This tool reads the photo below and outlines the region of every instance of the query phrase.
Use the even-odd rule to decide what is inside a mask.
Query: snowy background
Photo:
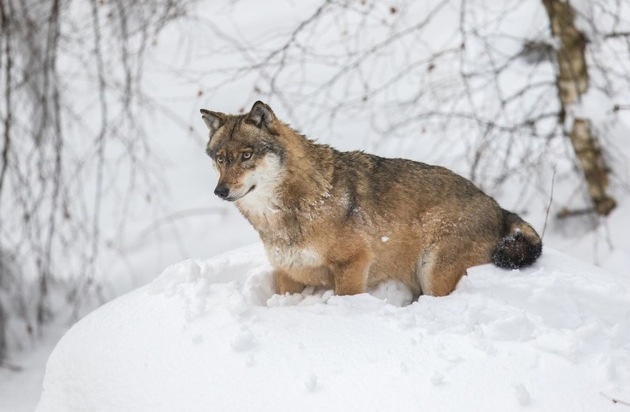
[[[189,12],[193,18],[173,22],[162,31],[144,61],[143,84],[154,105],[142,117],[155,160],[160,185],[151,194],[159,206],[138,204],[128,211],[124,233],[111,227],[121,211],[114,199],[105,205],[101,222],[104,242],[115,246],[102,248],[97,264],[97,279],[106,301],[144,285],[148,285],[105,306],[72,329],[51,359],[41,410],[65,410],[60,405],[73,405],[76,409],[119,410],[121,402],[134,402],[138,410],[152,410],[152,399],[162,400],[164,410],[194,410],[197,404],[229,405],[234,400],[272,407],[265,395],[282,381],[289,400],[316,411],[329,399],[339,400],[361,378],[353,406],[360,410],[391,410],[393,403],[371,389],[377,385],[404,405],[449,409],[512,410],[520,407],[541,410],[613,410],[612,397],[630,402],[630,282],[629,199],[630,111],[612,111],[613,105],[630,103],[629,85],[593,74],[593,84],[612,84],[595,88],[575,110],[589,114],[603,139],[613,173],[611,191],[620,205],[606,220],[589,215],[559,220],[555,214],[565,207],[580,208],[589,201],[572,171],[576,168],[563,139],[515,144],[506,160],[498,158],[507,140],[527,137],[497,128],[485,134],[465,122],[422,119],[404,123],[414,115],[396,103],[404,101],[439,111],[447,107],[461,113],[472,110],[482,118],[519,123],[524,109],[542,114],[556,104],[553,88],[511,106],[497,108],[497,95],[517,93],[524,76],[531,82],[553,79],[553,66],[518,60],[494,82],[473,81],[468,99],[460,99],[459,56],[433,61],[422,56],[458,46],[459,2],[415,2],[376,6],[369,2],[349,2],[347,8],[372,7],[369,20],[362,14],[333,14],[311,30],[312,55],[287,55],[288,69],[279,70],[276,59],[261,69],[254,64],[282,45],[287,33],[319,10],[320,2],[200,2]],[[231,204],[221,203],[212,193],[217,178],[204,151],[206,130],[197,113],[200,107],[232,113],[248,108],[257,98],[267,101],[278,115],[311,137],[342,149],[357,149],[444,165],[474,179],[505,207],[519,212],[541,232],[546,223],[544,256],[534,268],[510,274],[488,267],[474,268],[453,295],[443,299],[425,298],[409,306],[408,293],[396,285],[386,285],[366,296],[337,298],[322,290],[291,297],[271,296],[268,267],[258,245],[228,252],[257,242],[257,235]],[[0,368],[0,411],[31,411],[40,399],[45,363],[58,340],[76,319],[58,303],[56,320],[39,337],[22,343],[8,358],[20,371]],[[518,52],[524,38],[551,41],[543,4],[518,1],[495,7],[493,2],[471,2],[473,24],[503,34],[469,71],[487,68],[494,56]],[[353,53],[349,43],[361,49],[432,14],[436,19],[402,47],[378,51],[362,70],[318,95],[318,84],[337,76],[331,56]],[[411,46],[418,47],[424,70],[380,93],[378,86],[405,63]],[[583,14],[618,31],[628,31],[627,12],[613,18],[599,8],[576,2]],[[613,48],[600,47],[596,27],[589,27],[582,18],[580,27],[593,37],[592,45],[603,62],[612,62]],[[478,147],[491,147],[482,168],[474,168]],[[366,32],[343,41],[344,30],[358,25]],[[232,383],[259,387],[245,399]],[[486,50],[471,36],[468,58],[475,62],[475,51]],[[540,134],[557,127],[543,122]],[[320,64],[313,63],[314,56],[327,54]],[[373,86],[364,102],[365,84]],[[425,92],[421,99],[413,95],[417,89]],[[617,66],[625,74],[627,61]],[[239,70],[250,63],[254,70]]]

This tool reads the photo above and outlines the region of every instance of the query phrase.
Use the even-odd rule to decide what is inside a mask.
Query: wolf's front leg
[[[352,257],[351,259],[336,266],[334,273],[334,280],[335,294],[340,295],[351,295],[364,293],[366,289],[369,270],[370,265],[372,260],[370,256],[367,252],[360,252]]]
[[[305,285],[292,279],[287,273],[280,269],[274,269],[273,275],[275,284],[276,293],[282,295],[289,293],[291,294],[296,293],[300,293],[305,289]]]

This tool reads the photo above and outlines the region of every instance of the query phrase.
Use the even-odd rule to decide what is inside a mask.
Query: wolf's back
[[[500,241],[492,256],[492,260],[495,265],[502,268],[515,269],[531,265],[535,262],[542,252],[542,240],[535,230],[518,215],[503,209],[504,236]]]

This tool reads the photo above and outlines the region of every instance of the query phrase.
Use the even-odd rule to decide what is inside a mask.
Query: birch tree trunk
[[[563,117],[570,105],[577,103],[582,95],[588,90],[589,84],[588,70],[585,55],[587,39],[575,26],[575,13],[568,0],[542,0],[549,17],[552,34],[559,39],[560,45],[556,51],[556,58],[558,69],[556,84],[561,105]],[[568,134],[576,156],[580,164],[594,209],[599,215],[608,215],[616,206],[615,200],[606,193],[609,171],[603,158],[601,146],[591,127],[589,119],[576,117]]]

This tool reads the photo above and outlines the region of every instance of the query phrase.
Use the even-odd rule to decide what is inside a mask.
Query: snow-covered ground
[[[576,260],[548,247],[533,268],[508,272],[489,265],[472,268],[453,294],[443,298],[423,297],[410,305],[410,293],[401,284],[386,284],[368,294],[349,297],[334,296],[330,291],[307,290],[302,294],[283,296],[273,295],[270,268],[258,244],[204,261],[190,260],[171,266],[150,284],[110,302],[80,321],[62,338],[49,360],[38,412],[73,411],[295,411],[341,410],[346,411],[512,411],[516,410],[557,411],[619,411],[613,399],[630,400],[630,280]]]

